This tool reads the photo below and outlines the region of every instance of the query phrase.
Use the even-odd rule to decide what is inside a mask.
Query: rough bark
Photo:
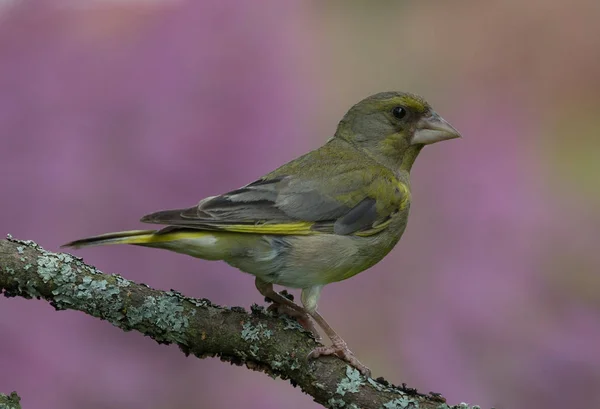
[[[324,357],[308,361],[305,356],[317,345],[316,341],[293,320],[283,316],[276,316],[259,306],[253,306],[250,313],[239,307],[226,308],[216,305],[205,299],[188,298],[176,291],[159,291],[114,274],[105,274],[72,255],[48,252],[33,242],[9,239],[0,240],[0,290],[7,297],[37,298],[47,300],[57,310],[77,310],[109,322],[125,331],[137,330],[162,344],[176,343],[184,354],[192,354],[200,358],[217,356],[222,360],[286,379],[313,397],[315,401],[329,408],[369,408],[378,409],[423,408],[448,409],[445,399],[437,394],[422,394],[406,386],[396,387],[382,379],[367,379],[336,357]],[[454,408],[468,408],[464,403]]]

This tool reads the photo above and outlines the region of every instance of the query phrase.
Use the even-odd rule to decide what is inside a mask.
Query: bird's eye
[[[406,109],[402,107],[398,106],[393,108],[392,113],[397,119],[402,119],[406,117],[407,113]]]

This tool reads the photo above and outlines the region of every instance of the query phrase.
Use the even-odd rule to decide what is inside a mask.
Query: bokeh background
[[[424,95],[442,115],[461,131],[465,138],[426,148],[413,169],[414,199],[410,223],[401,244],[384,261],[367,272],[325,289],[319,308],[376,376],[445,395],[450,403],[467,402],[503,408],[600,408],[600,74],[600,3],[596,0],[464,1],[446,2],[360,1],[193,1],[5,0],[0,2],[0,233],[35,240],[52,251],[71,239],[115,230],[140,228],[139,216],[159,209],[192,205],[203,197],[240,186],[327,140],[349,105],[370,94],[386,90],[408,90]],[[125,333],[106,323],[73,311],[57,312],[43,301],[0,298],[0,392],[19,391],[27,408],[317,408],[315,403],[285,382],[211,359],[201,361],[135,333]],[[106,272],[114,272],[161,289],[175,289],[225,305],[247,306],[261,300],[251,278],[222,263],[198,260],[157,250],[117,246],[82,250],[75,253]]]

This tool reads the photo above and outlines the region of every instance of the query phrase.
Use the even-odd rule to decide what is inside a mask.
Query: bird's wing
[[[327,162],[316,162],[322,164],[307,171],[297,172],[306,163],[312,163],[319,158],[306,158],[319,152],[315,151],[285,165],[274,172],[246,186],[219,196],[206,198],[193,208],[162,211],[145,216],[141,221],[189,228],[247,233],[289,235],[301,235],[325,233],[368,236],[383,230],[389,223],[390,217],[408,204],[410,194],[407,186],[397,180],[391,171],[381,166],[371,166],[346,160],[338,155],[329,156]]]

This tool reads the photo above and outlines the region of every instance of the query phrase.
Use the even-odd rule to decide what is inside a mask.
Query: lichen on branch
[[[16,392],[13,392],[9,395],[5,395],[1,393],[0,394],[0,409],[21,409],[20,400],[20,398]]]
[[[307,355],[318,345],[314,338],[293,320],[284,316],[277,316],[261,307],[253,306],[250,313],[239,307],[221,307],[207,300],[187,297],[176,291],[160,291],[113,274],[105,274],[72,255],[47,251],[32,241],[9,239],[0,240],[0,291],[6,296],[45,299],[58,310],[77,310],[104,320],[125,331],[138,331],[160,343],[175,344],[186,354],[192,354],[200,358],[216,356],[223,360],[289,380],[325,407],[350,409],[359,408],[388,409],[417,408],[450,409],[439,394],[424,395],[405,386],[397,387],[380,378],[376,380],[365,377],[336,357],[322,357],[316,360],[306,360]],[[454,408],[465,408],[469,406],[458,405]]]

